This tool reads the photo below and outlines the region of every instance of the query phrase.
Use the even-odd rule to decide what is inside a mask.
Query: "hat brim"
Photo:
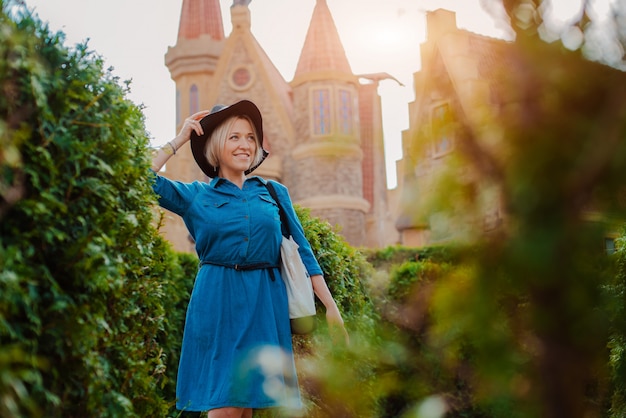
[[[223,122],[230,117],[244,115],[250,118],[256,131],[263,156],[259,163],[245,171],[246,175],[255,170],[265,159],[270,154],[263,149],[263,135],[262,118],[259,108],[252,102],[247,100],[243,100],[229,106],[215,106],[210,114],[199,120],[203,130],[203,135],[197,135],[193,130],[191,134],[191,147],[192,153],[196,162],[200,168],[208,177],[213,178],[218,176],[219,168],[211,165],[206,157],[206,145],[215,129]]]

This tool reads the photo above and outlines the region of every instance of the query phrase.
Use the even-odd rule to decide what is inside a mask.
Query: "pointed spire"
[[[215,40],[220,40],[224,39],[224,33],[221,10],[219,0],[183,0],[178,35],[178,39],[193,39],[205,34],[209,35]]]
[[[313,13],[310,24],[296,70],[295,77],[301,76],[308,73],[326,72],[331,71],[352,74],[351,68],[347,59],[333,19],[327,4],[326,0],[317,0]]]

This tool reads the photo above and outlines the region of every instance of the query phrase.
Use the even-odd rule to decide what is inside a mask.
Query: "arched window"
[[[448,103],[443,103],[433,108],[431,118],[433,141],[433,156],[438,157],[451,152],[454,147],[454,129],[454,116]]]
[[[331,130],[330,127],[330,95],[328,89],[317,89],[313,91],[313,113],[314,131],[314,135],[322,135],[329,134]]]
[[[195,113],[199,111],[199,94],[198,87],[194,84],[193,84],[190,89],[190,99],[189,97],[190,102],[189,103],[190,115]]]
[[[353,132],[353,117],[352,100],[350,91],[346,90],[339,90],[339,115],[340,133],[346,135],[351,135]]]

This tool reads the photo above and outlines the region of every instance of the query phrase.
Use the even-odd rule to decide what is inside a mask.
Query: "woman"
[[[157,175],[154,185],[161,206],[181,216],[194,240],[201,263],[188,306],[177,384],[177,409],[191,411],[208,411],[208,417],[251,417],[253,409],[288,405],[301,407],[293,357],[286,291],[278,269],[282,236],[278,207],[267,190],[265,180],[257,176],[247,177],[269,155],[263,148],[262,118],[259,110],[252,102],[244,100],[229,106],[216,106],[210,111],[199,112],[187,119],[176,138],[161,148],[153,158],[152,169],[156,174],[181,146],[190,141],[195,161],[211,181],[187,183],[173,181]],[[312,281],[314,292],[326,308],[326,316],[330,326],[341,329],[346,337],[343,321],[293,208],[287,189],[279,183],[274,183],[277,194],[285,210],[291,231]]]

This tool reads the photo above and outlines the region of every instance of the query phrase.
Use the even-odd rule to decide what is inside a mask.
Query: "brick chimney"
[[[456,19],[456,14],[452,11],[444,9],[437,9],[437,10],[428,12],[426,16],[427,24],[427,40],[433,42],[437,41],[446,34],[457,30]]]

